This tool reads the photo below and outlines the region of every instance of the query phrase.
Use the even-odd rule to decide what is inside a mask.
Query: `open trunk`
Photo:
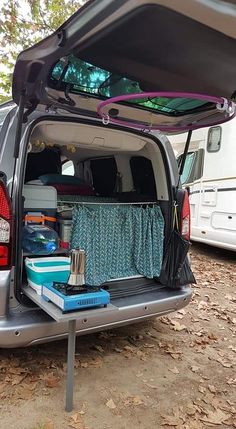
[[[161,270],[165,244],[169,234],[172,202],[165,156],[157,140],[133,131],[123,131],[108,127],[64,121],[44,120],[34,127],[29,140],[22,193],[24,197],[23,217],[28,225],[37,223],[39,218],[45,216],[45,223],[58,232],[60,239],[60,247],[51,256],[59,255],[67,257],[70,247],[84,248],[86,253],[85,282],[91,286],[100,286],[109,292],[113,303],[123,306],[146,301],[143,295],[147,294],[148,300],[156,299],[155,293],[164,287],[158,280]],[[25,268],[25,258],[37,258],[25,247],[22,251],[22,282],[18,282],[18,286],[27,286],[27,278]],[[22,239],[19,244],[21,249],[24,244]],[[56,222],[50,222],[55,216]]]

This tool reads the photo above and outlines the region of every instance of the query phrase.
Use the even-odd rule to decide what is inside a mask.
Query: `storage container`
[[[42,289],[42,283],[63,282],[67,282],[70,272],[70,258],[66,257],[42,257],[40,258],[25,258],[25,264],[28,281],[28,283],[40,296]]]
[[[71,234],[72,222],[72,218],[71,220],[67,219],[58,219],[59,228],[60,246],[63,248],[69,249]]]
[[[51,186],[33,185],[27,184],[23,187],[24,207],[25,223],[44,223],[50,227],[55,228],[55,224],[57,209],[57,192],[55,188]],[[42,218],[42,222],[40,221],[40,217]],[[35,218],[35,221],[32,220]]]

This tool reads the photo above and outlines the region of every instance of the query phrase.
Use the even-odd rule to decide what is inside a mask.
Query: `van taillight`
[[[0,180],[0,269],[5,269],[10,268],[11,262],[11,232],[12,218],[11,203],[4,183]]]
[[[182,236],[187,240],[190,240],[190,229],[191,225],[190,206],[188,192],[185,190],[182,208],[181,215],[181,232]]]

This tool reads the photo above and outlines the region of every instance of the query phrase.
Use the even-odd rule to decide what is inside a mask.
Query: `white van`
[[[236,118],[231,121],[221,125],[195,130],[192,135],[184,169],[181,179],[182,184],[190,189],[191,225],[191,239],[211,245],[231,250],[236,251],[236,147],[235,143],[236,137]],[[182,156],[187,136],[186,133],[168,137],[174,149],[176,156],[180,163]]]

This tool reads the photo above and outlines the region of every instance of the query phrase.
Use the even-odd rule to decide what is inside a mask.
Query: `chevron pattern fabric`
[[[144,208],[130,205],[124,206],[119,204],[111,205],[80,206],[74,207],[73,216],[71,240],[71,248],[79,247],[86,251],[85,276],[86,284],[95,286],[100,285],[110,279],[140,275],[140,274],[148,278],[159,277],[163,255],[164,220],[159,206],[147,207]]]

